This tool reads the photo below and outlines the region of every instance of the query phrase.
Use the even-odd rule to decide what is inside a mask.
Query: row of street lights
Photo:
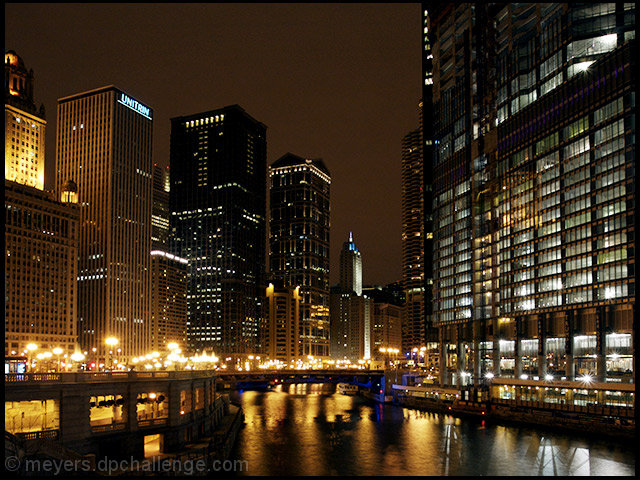
[[[182,355],[178,343],[172,342],[166,346],[170,353],[163,362],[159,352],[153,352],[147,355],[132,358],[129,363],[134,367],[139,364],[147,369],[166,367],[179,364],[185,369],[202,368],[206,364],[218,363],[219,358],[204,354],[187,358]],[[56,370],[60,371],[64,365],[66,371],[72,364],[69,360],[78,363],[85,361],[87,352],[76,352],[70,356],[64,355],[65,362],[61,362],[60,356],[64,353],[62,348],[57,347],[50,352],[39,353],[34,357],[45,364],[55,354],[57,361]],[[120,344],[118,338],[111,336],[104,340],[108,348],[108,357],[105,364],[95,364],[99,368],[112,369],[116,363],[117,368],[123,369],[127,367],[113,357],[115,347]],[[393,362],[397,363],[399,348],[382,347],[378,350],[385,355],[385,363],[391,360],[389,356],[393,355]],[[29,369],[35,367],[33,353],[38,350],[38,345],[31,343],[26,346]],[[412,349],[418,360],[418,354],[424,358],[426,347]],[[309,357],[309,362],[314,366],[319,359]],[[252,354],[249,358],[253,364],[254,357],[259,361],[261,357],[255,357]],[[249,369],[250,362],[245,362],[245,369]],[[94,346],[92,350],[94,354],[97,350]],[[119,354],[121,349],[116,349]]]
[[[79,352],[70,355],[64,354],[64,350],[58,346],[49,351],[42,352],[35,354],[35,353],[39,348],[37,344],[31,343],[26,346],[26,351],[22,353],[27,353],[27,361],[28,369],[30,370],[37,364],[33,362],[36,360],[44,363],[50,361],[54,354],[56,357],[56,370],[59,371],[64,367],[66,367],[72,364],[68,361],[77,362],[84,361],[85,355]]]

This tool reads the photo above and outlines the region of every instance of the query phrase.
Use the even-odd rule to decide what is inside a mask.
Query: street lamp
[[[63,352],[63,349],[59,347],[57,347],[53,349],[53,353],[56,355],[57,359],[57,369],[59,372],[60,368],[60,356]]]
[[[49,360],[52,356],[52,353],[47,351],[43,353],[43,356],[46,361],[47,370],[48,372],[49,364]]]
[[[112,360],[111,357],[113,347],[119,343],[118,339],[114,337],[109,337],[105,339],[105,343],[109,346],[110,350],[109,351],[109,360],[108,364],[110,368]]]
[[[27,345],[26,344],[26,349],[27,349],[29,353],[28,355],[29,371],[31,371],[32,359],[33,352],[38,349],[38,346],[35,344],[31,343]]]
[[[73,362],[77,362],[77,363],[81,362],[85,359],[85,355],[80,352],[76,352],[70,356],[70,358]],[[74,366],[74,371],[76,371],[78,370],[77,365]]]

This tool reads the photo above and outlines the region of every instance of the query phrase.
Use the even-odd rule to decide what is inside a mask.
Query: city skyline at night
[[[6,49],[14,49],[35,72],[36,102],[44,104],[47,112],[55,112],[57,99],[112,83],[154,109],[153,162],[168,166],[170,118],[238,103],[267,126],[268,165],[289,151],[305,156],[325,158],[334,179],[332,202],[331,285],[338,281],[338,252],[349,231],[356,233],[361,250],[372,258],[363,272],[363,282],[383,285],[401,279],[400,170],[401,138],[415,126],[415,106],[420,98],[420,46],[420,8],[418,4],[321,5],[317,4],[242,4],[132,5],[120,4],[108,5],[6,4]],[[47,135],[47,188],[52,188],[55,156],[55,134]],[[47,130],[56,131],[54,115],[48,115]],[[103,42],[104,33],[109,32],[110,42]],[[56,37],[55,45],[46,39]]]
[[[417,4],[10,4],[5,7],[5,471],[22,476],[97,474],[112,476],[148,475],[351,476],[635,476],[636,390],[638,209],[635,147],[636,3],[460,3],[427,1]]]

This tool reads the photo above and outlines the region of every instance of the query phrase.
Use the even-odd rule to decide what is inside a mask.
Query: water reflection
[[[505,427],[458,419],[451,416],[371,403],[360,397],[336,394],[332,384],[296,384],[280,387],[268,392],[245,391],[238,395],[245,413],[245,426],[238,438],[234,457],[249,462],[249,475],[635,475],[635,458],[631,449],[623,444],[539,431],[531,428]]]

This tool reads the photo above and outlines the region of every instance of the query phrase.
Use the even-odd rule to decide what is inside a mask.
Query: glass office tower
[[[423,17],[428,19],[433,68],[433,124],[435,129],[434,178],[434,323],[439,333],[442,383],[481,382],[485,374],[530,378],[572,379],[588,375],[600,381],[633,381],[633,314],[635,306],[635,197],[633,183],[635,176],[635,5],[631,3],[589,4],[451,4],[431,6],[423,3]]]
[[[189,261],[187,299],[187,343],[191,351],[243,356],[261,350],[259,329],[264,326],[266,214],[266,126],[254,119],[236,104],[219,109],[172,119],[170,169],[171,253]]]

